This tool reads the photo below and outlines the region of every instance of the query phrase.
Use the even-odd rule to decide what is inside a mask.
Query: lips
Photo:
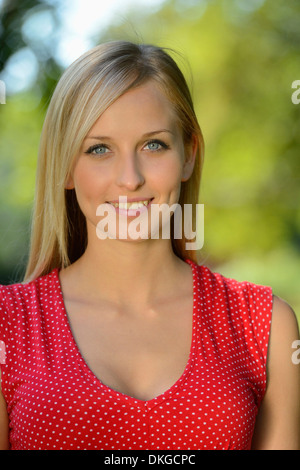
[[[121,214],[131,216],[135,216],[138,212],[140,213],[146,211],[148,207],[151,203],[153,199],[154,198],[134,200],[130,200],[128,201],[126,197],[121,197],[120,196],[119,201],[109,201],[109,204],[113,205],[118,213]]]
[[[145,200],[136,202],[110,202],[114,207],[122,209],[138,209],[148,205],[150,203],[151,199],[147,199],[149,200]]]

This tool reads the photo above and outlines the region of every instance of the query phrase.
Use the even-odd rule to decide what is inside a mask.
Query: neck
[[[186,275],[186,272],[190,269],[188,265],[178,258],[173,251],[170,240],[156,240],[151,243],[122,241],[118,240],[105,240],[105,243],[99,242],[96,250],[94,245],[88,245],[86,252],[75,264],[80,281],[80,285],[84,288],[85,293],[89,292],[90,298],[95,298],[100,291],[101,296],[119,303],[137,303],[145,304],[156,298],[164,298],[174,287],[174,282],[178,283],[178,276]]]

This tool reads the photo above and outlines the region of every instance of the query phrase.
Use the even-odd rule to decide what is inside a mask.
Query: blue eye
[[[104,155],[107,152],[108,148],[103,144],[97,144],[95,145],[90,147],[86,152],[88,154],[100,155]]]
[[[159,140],[152,140],[148,142],[145,147],[149,147],[147,148],[151,151],[160,151],[164,149],[168,149],[169,147],[168,145],[163,142]]]

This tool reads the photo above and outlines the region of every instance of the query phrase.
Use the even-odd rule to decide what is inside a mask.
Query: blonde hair
[[[31,245],[25,277],[26,282],[48,273],[55,268],[62,269],[75,261],[85,252],[87,241],[85,219],[76,200],[75,191],[64,189],[74,162],[84,139],[95,122],[106,109],[125,92],[150,80],[156,81],[174,107],[182,129],[185,142],[190,143],[193,136],[197,137],[199,144],[194,170],[190,179],[182,184],[179,204],[195,204],[198,200],[204,145],[202,135],[194,110],[190,93],[184,77],[176,63],[166,51],[159,47],[145,44],[139,45],[124,41],[112,41],[95,47],[77,59],[64,73],[58,83],[49,105],[41,136],[38,160],[35,201],[32,219]],[[172,240],[174,252],[180,257],[195,259],[195,252],[187,253],[185,249],[185,239]]]

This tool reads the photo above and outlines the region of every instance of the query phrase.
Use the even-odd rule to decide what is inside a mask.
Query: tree
[[[0,75],[4,72],[7,65],[14,57],[18,55],[17,60],[20,61],[20,55],[31,53],[37,64],[37,69],[32,86],[36,83],[38,83],[43,102],[47,102],[50,95],[62,70],[54,57],[53,47],[55,43],[53,40],[55,32],[59,29],[59,20],[56,9],[58,2],[53,0],[50,4],[42,0],[4,0],[0,12]],[[43,26],[52,24],[52,32],[48,37],[40,36]],[[42,28],[37,27],[42,21]]]

